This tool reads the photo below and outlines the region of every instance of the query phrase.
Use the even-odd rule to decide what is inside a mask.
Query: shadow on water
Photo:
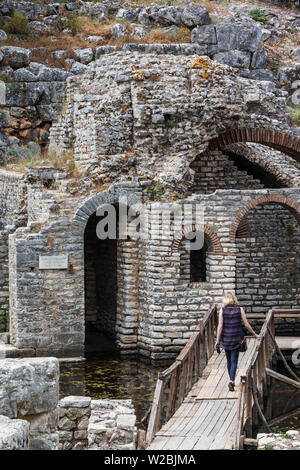
[[[158,372],[166,367],[155,367],[140,360],[136,357],[125,358],[120,356],[116,351],[112,343],[106,338],[95,334],[90,337],[89,345],[86,352],[86,361],[79,363],[63,363],[60,367],[60,398],[71,395],[89,396],[93,399],[131,399],[135,409],[137,417],[137,425],[140,425],[141,420],[148,410],[152,401]]]
[[[278,417],[287,414],[291,415],[286,419],[277,424],[272,425],[272,431],[276,433],[284,433],[289,430],[300,430],[300,390],[296,389],[288,384],[272,379],[272,383],[269,392],[268,399],[271,400],[271,416],[268,417],[268,421],[274,420]],[[292,378],[281,361],[277,363],[276,371],[281,374]],[[298,376],[300,379],[300,366],[295,366],[290,360],[288,363],[291,368]],[[264,427],[260,426],[258,431],[263,433],[267,432]]]

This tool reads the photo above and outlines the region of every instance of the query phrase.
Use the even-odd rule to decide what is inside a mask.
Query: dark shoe
[[[228,386],[229,390],[230,391],[234,391],[234,383],[233,382],[229,382]]]

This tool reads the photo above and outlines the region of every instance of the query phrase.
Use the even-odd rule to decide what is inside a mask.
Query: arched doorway
[[[127,208],[140,202],[140,193],[122,191],[120,196],[117,188],[113,187],[88,199],[77,211],[75,215],[75,222],[81,226],[84,239],[84,279],[85,301],[85,351],[117,350],[122,354],[132,354],[137,352],[137,348],[139,321],[139,245],[138,240],[130,237],[123,236],[119,238],[119,220],[120,214],[127,214]],[[115,234],[104,239],[100,239],[97,235],[97,224],[106,217],[107,213],[100,217],[96,215],[97,208],[108,206],[113,209],[115,221]],[[124,202],[128,196],[128,202]]]
[[[110,349],[113,349],[116,341],[117,304],[118,286],[118,281],[117,270],[118,264],[117,239],[99,239],[96,232],[97,225],[103,217],[97,216],[95,211],[89,218],[85,228],[84,237],[85,295],[85,345],[86,353]]]

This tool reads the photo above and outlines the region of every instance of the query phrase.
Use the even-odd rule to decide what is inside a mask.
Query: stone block
[[[6,416],[13,418],[52,411],[57,405],[58,401],[59,383],[59,364],[57,358],[28,358],[26,359],[5,359],[0,361],[0,380],[1,384],[0,395],[0,412]]]
[[[5,416],[0,415],[0,450],[27,450],[29,443],[29,424],[27,421],[18,419],[11,419]]]
[[[136,416],[132,414],[120,414],[117,419],[117,428],[120,429],[128,431],[134,431],[135,427],[136,420]]]

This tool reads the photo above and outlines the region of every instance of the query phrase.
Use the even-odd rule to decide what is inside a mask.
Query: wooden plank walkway
[[[217,450],[234,448],[234,442],[237,425],[238,399],[238,390],[231,393],[228,389],[228,375],[225,354],[223,350],[219,356],[215,351],[206,366],[201,377],[188,394],[179,408],[167,422],[156,434],[147,450]],[[240,376],[247,370],[253,357],[257,343],[256,338],[247,338],[248,347],[246,352],[240,354],[238,368],[236,376],[236,384],[238,384]]]

